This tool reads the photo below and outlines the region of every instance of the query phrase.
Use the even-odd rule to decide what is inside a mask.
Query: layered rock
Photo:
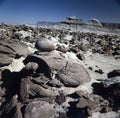
[[[25,56],[24,57],[28,55],[30,53],[25,44],[19,42],[13,41],[6,41],[8,42],[1,40],[0,41],[0,56],[1,54],[0,58],[1,62],[0,60],[0,66],[4,66],[8,65],[12,63],[12,59],[15,58],[20,58],[21,56]]]
[[[78,18],[74,16],[69,16],[71,17],[66,17],[66,19],[60,23],[71,25],[77,25],[81,26],[79,25],[93,26],[98,27],[102,27],[102,25],[98,19],[91,19],[86,23],[81,19]]]

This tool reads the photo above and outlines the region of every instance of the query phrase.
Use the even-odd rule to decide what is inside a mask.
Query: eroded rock
[[[69,86],[76,87],[83,83],[89,82],[91,79],[88,73],[84,68],[82,65],[76,63],[70,62],[68,62],[66,66],[61,71],[57,73],[57,78],[66,86],[68,86],[71,87]]]
[[[65,57],[61,56],[59,53],[55,52],[52,52],[48,53],[39,53],[38,56],[39,57],[46,61],[48,65],[49,65],[51,69],[58,71],[65,67],[66,63],[66,61]]]

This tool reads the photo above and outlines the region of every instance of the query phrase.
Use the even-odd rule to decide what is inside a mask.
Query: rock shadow
[[[21,73],[22,72],[12,72],[8,69],[6,69],[2,71],[2,79],[3,83],[1,87],[5,89],[5,96],[4,96],[6,100],[7,100],[11,99],[14,95],[19,94],[19,89],[21,80],[23,76]]]
[[[120,83],[118,83],[112,84],[108,86],[107,84],[103,83],[93,83],[92,85],[93,89],[93,93],[101,96],[105,99],[109,101],[110,106],[112,109],[112,110],[116,111],[120,109]]]
[[[76,104],[79,102],[75,101],[77,102],[69,102],[70,106],[68,109],[68,111],[66,115],[67,115],[67,118],[87,118],[88,114],[86,114],[86,111],[87,109],[84,110],[80,108],[76,108]]]

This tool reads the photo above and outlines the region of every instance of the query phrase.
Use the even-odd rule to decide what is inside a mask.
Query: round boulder
[[[63,86],[71,87],[75,87],[79,86],[79,85],[84,83],[92,81],[91,80],[91,79],[87,71],[88,70],[84,70],[86,69],[81,65],[80,64],[68,61],[68,62],[65,67],[65,68],[60,71],[56,74],[57,79],[58,79],[65,85]]]
[[[48,39],[42,38],[44,39],[38,39],[35,44],[35,48],[41,51],[45,52],[49,52],[55,49],[55,45]]]

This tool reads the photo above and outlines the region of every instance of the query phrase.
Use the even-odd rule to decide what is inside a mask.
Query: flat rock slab
[[[54,106],[45,101],[35,101],[30,103],[29,103],[26,108],[25,110],[25,114],[24,118],[50,118],[54,117],[55,113],[55,109],[52,107]]]

